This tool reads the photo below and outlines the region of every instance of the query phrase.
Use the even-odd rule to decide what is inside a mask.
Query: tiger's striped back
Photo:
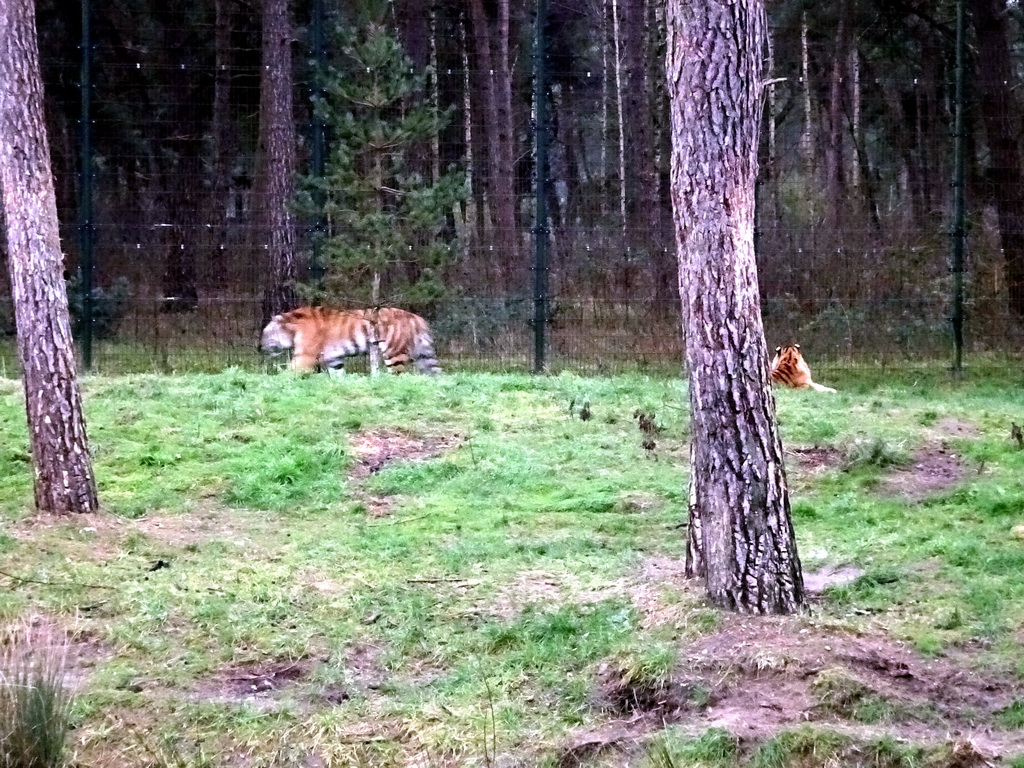
[[[434,352],[432,337],[428,323],[419,315],[397,308],[386,308],[359,310],[344,310],[314,306],[298,308],[274,317],[264,329],[261,340],[261,349],[268,354],[278,354],[291,348],[293,355],[290,365],[293,370],[310,371],[322,367],[341,372],[347,357],[368,354],[372,345],[377,345],[387,367],[396,372],[405,371],[410,364],[420,373],[433,374],[441,371]]]
[[[835,390],[813,382],[810,369],[802,355],[799,345],[779,346],[772,361],[770,374],[772,382],[793,388],[810,388],[820,391],[835,392]]]

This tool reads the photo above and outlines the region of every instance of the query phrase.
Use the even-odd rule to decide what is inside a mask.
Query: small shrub
[[[737,764],[739,742],[736,736],[722,728],[712,728],[695,737],[682,735],[670,730],[662,732],[647,747],[642,765],[646,768],[682,768],[692,766],[704,766],[708,768],[733,766]]]
[[[119,322],[127,310],[131,294],[130,283],[122,276],[109,288],[96,286],[91,289],[92,333],[94,339],[105,339],[115,335]],[[81,288],[81,277],[80,272],[66,279],[69,309],[71,317],[72,332],[75,337],[79,337],[84,321],[84,295]]]
[[[848,472],[865,468],[883,469],[889,467],[906,465],[909,460],[908,454],[901,445],[892,445],[882,438],[877,437],[872,439],[858,439],[853,441],[844,452],[843,468]]]
[[[921,747],[907,744],[887,735],[868,745],[862,750],[869,760],[868,764],[880,768],[920,768],[925,765],[925,756],[924,751]]]
[[[847,736],[830,730],[805,726],[795,730],[784,731],[760,746],[754,754],[750,763],[753,768],[792,768],[796,766],[818,767],[835,763],[851,745],[851,741]]]
[[[1017,700],[1006,707],[1000,710],[996,714],[997,720],[1002,727],[1009,729],[1019,729],[1024,728],[1024,700]]]
[[[66,765],[66,749],[70,727],[70,697],[63,683],[67,647],[66,640],[56,638],[44,627],[25,624],[7,630],[0,638],[0,768],[59,768]]]

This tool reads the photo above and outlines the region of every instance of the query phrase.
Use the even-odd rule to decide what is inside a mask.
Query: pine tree
[[[316,105],[327,127],[330,145],[323,178],[307,178],[299,205],[307,215],[326,223],[320,250],[325,274],[301,288],[312,301],[345,305],[395,304],[425,309],[444,296],[443,270],[453,251],[455,233],[450,221],[453,206],[465,197],[465,178],[459,169],[450,169],[438,179],[425,178],[415,158],[430,150],[431,139],[447,125],[448,114],[439,114],[427,98],[426,72],[416,72],[397,37],[380,22],[370,21],[337,26],[336,39],[339,53],[323,76],[323,95]]]

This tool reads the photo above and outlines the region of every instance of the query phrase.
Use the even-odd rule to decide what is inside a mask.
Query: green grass
[[[77,758],[82,765],[221,764],[230,753],[247,765],[304,765],[311,754],[340,765],[481,764],[520,754],[527,764],[556,764],[572,733],[610,719],[600,702],[601,670],[612,667],[639,690],[678,690],[684,644],[717,631],[722,623],[693,586],[644,568],[683,559],[688,438],[685,386],[679,381],[635,375],[602,379],[484,374],[331,379],[230,371],[214,374],[83,377],[85,404],[101,500],[111,515],[44,526],[29,520],[30,472],[21,390],[17,382],[0,380],[0,569],[27,581],[0,576],[0,617],[7,623],[38,613],[73,627],[96,650],[74,704]],[[841,393],[776,392],[786,446],[826,446],[834,452],[835,465],[811,471],[788,457],[795,523],[804,566],[855,565],[865,573],[854,583],[829,589],[815,616],[840,627],[880,629],[930,655],[967,648],[1024,679],[1017,628],[1024,623],[1023,548],[1009,530],[1024,521],[1024,455],[1009,439],[1009,422],[1020,419],[1019,380],[949,382],[938,375],[881,383],[862,376],[844,388],[839,370],[824,379]],[[944,440],[962,457],[966,472],[959,485],[911,502],[880,493],[885,473],[910,466],[917,448]],[[635,755],[635,765],[725,765],[738,747],[730,735],[709,731],[700,737],[673,732]],[[384,462],[369,476],[353,480],[361,440],[376,434],[451,446],[434,456]],[[791,736],[746,749],[742,760],[761,767],[801,765],[816,754],[845,755],[846,744]],[[829,714],[862,724],[898,721],[889,709],[859,693]],[[654,457],[645,452],[633,412],[654,412],[663,428]],[[238,691],[268,665],[295,669],[293,678],[268,680],[273,690],[249,696]],[[1007,730],[1020,721],[1016,703],[991,722]],[[692,710],[701,711],[722,682],[709,678]],[[569,404],[589,398],[593,419],[570,418]],[[111,723],[121,723],[124,738],[110,740]]]
[[[727,730],[720,728],[711,728],[696,736],[692,736],[673,730],[666,730],[653,739],[645,750],[644,761],[641,765],[645,768],[729,768],[738,764],[740,751],[738,739]]]

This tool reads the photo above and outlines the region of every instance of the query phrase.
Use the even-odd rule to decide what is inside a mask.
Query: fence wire
[[[88,47],[91,152],[82,155],[82,15],[56,0],[39,4],[39,29],[50,144],[76,335],[89,326],[91,369],[102,372],[215,370],[266,365],[255,345],[274,303],[268,296],[282,252],[290,261],[290,300],[357,306],[395,303],[429,319],[445,369],[530,370],[536,360],[536,238],[548,238],[545,359],[548,369],[601,373],[680,370],[682,339],[670,187],[671,137],[664,79],[664,7],[654,0],[550,3],[539,71],[535,5],[473,2],[357,3],[343,12],[317,0],[268,0],[264,5],[186,0],[170,8],[96,3],[85,10],[92,32]],[[950,251],[955,3],[935,2],[928,15],[900,4],[852,0],[841,4],[769,3],[773,51],[762,141],[756,238],[763,319],[769,346],[796,341],[820,363],[908,365],[950,360]],[[987,85],[986,57],[1002,53],[972,37],[965,135],[969,239],[965,284],[965,356],[1017,364],[1024,345],[1024,302],[1014,277],[1024,222],[1006,212],[1024,208],[1021,155],[1005,149],[998,123],[1020,124],[1017,7],[1012,5],[1003,21],[1008,82],[1002,103]],[[9,296],[0,297],[0,371],[16,371]],[[282,20],[290,45],[283,65],[263,31]],[[85,318],[80,269],[91,261],[92,318]],[[548,137],[548,164],[536,168],[538,130]],[[534,220],[538,189],[547,202],[547,221]],[[549,118],[538,123],[537,93],[546,96]],[[272,188],[282,165],[288,187],[283,197]],[[92,213],[82,224],[84,186],[91,193]]]

